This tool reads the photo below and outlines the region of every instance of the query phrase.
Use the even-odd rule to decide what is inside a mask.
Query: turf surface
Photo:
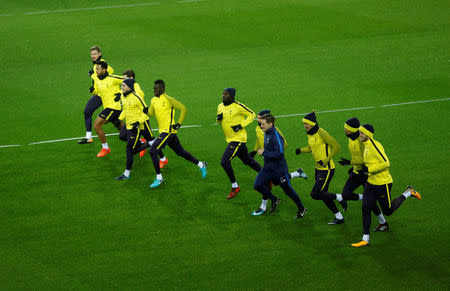
[[[125,5],[123,1],[20,1],[4,3],[0,9],[0,47],[3,129],[0,145],[22,145],[18,147],[0,148],[0,210],[1,289],[101,289],[108,288],[213,289],[447,289],[449,285],[448,177],[449,165],[449,100],[385,107],[381,105],[448,98],[449,5],[447,1],[359,1],[337,0],[298,1],[207,1],[196,2],[162,1],[153,5],[87,10],[83,8]],[[260,217],[249,215],[260,204],[260,195],[251,188],[256,174],[236,160],[233,164],[242,191],[234,200],[224,200],[230,185],[219,162],[226,145],[220,127],[213,125],[222,89],[229,86],[237,87],[237,99],[256,111],[269,108],[278,115],[376,106],[372,108],[322,113],[318,115],[319,124],[339,140],[343,148],[337,157],[349,157],[343,126],[345,120],[354,116],[375,126],[375,137],[382,143],[391,162],[394,181],[393,193],[400,194],[404,186],[411,183],[423,193],[423,201],[409,199],[389,220],[391,231],[372,235],[370,248],[352,249],[348,245],[359,240],[362,232],[360,202],[350,202],[345,225],[333,227],[326,225],[333,218],[321,201],[313,201],[309,195],[314,181],[294,179],[292,183],[308,209],[307,217],[294,221],[295,206],[278,188],[274,190],[283,199],[276,213]],[[165,149],[170,164],[163,171],[166,183],[154,191],[147,188],[155,176],[149,157],[136,158],[130,181],[113,181],[125,168],[125,144],[113,136],[107,138],[113,152],[102,160],[94,157],[101,148],[97,138],[93,145],[81,146],[72,141],[27,145],[34,142],[84,136],[83,109],[89,97],[89,47],[96,44],[102,46],[104,57],[119,74],[132,67],[149,100],[153,79],[162,78],[167,82],[167,92],[189,107],[185,124],[203,126],[181,129],[179,135],[183,146],[195,156],[209,163],[208,178],[202,181],[198,169]],[[300,124],[301,116],[278,118],[277,125],[288,139],[287,159],[292,171],[301,165],[311,178],[314,171],[312,156],[294,154],[295,147],[306,145],[306,136]],[[346,169],[338,166],[329,190],[340,192],[346,180]],[[253,124],[248,127],[250,149],[255,139]],[[113,126],[106,126],[108,133],[115,133]]]

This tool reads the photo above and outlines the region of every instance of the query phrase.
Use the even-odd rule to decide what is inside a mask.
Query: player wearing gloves
[[[246,146],[247,138],[247,133],[244,128],[251,123],[255,117],[255,113],[243,104],[235,101],[235,96],[236,92],[235,88],[227,88],[223,90],[222,101],[218,106],[216,121],[222,126],[226,141],[228,144],[222,157],[221,164],[227,175],[231,183],[232,188],[230,193],[227,195],[227,199],[231,199],[237,195],[240,189],[235,177],[231,162],[235,156],[239,157],[245,165],[249,166],[253,169],[258,172],[261,170],[261,166],[249,154]]]

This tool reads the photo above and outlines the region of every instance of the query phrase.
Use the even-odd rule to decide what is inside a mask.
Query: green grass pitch
[[[309,289],[348,290],[449,289],[449,154],[449,51],[450,29],[448,1],[364,0],[156,1],[40,1],[3,1],[0,7],[0,77],[2,129],[0,145],[21,145],[0,148],[0,289],[75,289]],[[392,229],[386,233],[371,233],[371,247],[353,250],[349,245],[362,237],[361,202],[349,202],[345,225],[328,226],[332,216],[321,201],[313,201],[309,194],[313,184],[313,161],[310,155],[295,156],[294,149],[306,145],[307,139],[298,116],[278,118],[277,123],[288,141],[286,157],[291,170],[302,167],[311,178],[307,181],[296,179],[291,181],[309,211],[305,219],[294,221],[295,205],[276,187],[274,191],[282,200],[276,213],[259,217],[249,215],[259,205],[261,197],[253,188],[255,173],[236,160],[233,164],[242,191],[230,202],[224,198],[231,187],[219,162],[226,145],[221,128],[214,124],[222,89],[230,86],[237,87],[237,100],[256,111],[270,107],[275,115],[296,114],[319,110],[318,121],[343,147],[336,159],[349,156],[343,125],[345,120],[354,116],[375,126],[375,138],[382,143],[390,160],[394,180],[393,195],[399,195],[407,184],[413,184],[423,195],[423,200],[408,199],[394,215],[387,218]],[[107,138],[113,153],[102,159],[95,158],[101,146],[97,138],[92,145],[78,145],[75,140],[29,145],[35,142],[84,136],[83,109],[89,97],[89,48],[100,44],[105,58],[119,74],[127,68],[133,68],[149,102],[153,81],[160,77],[167,82],[167,93],[183,102],[188,109],[185,125],[203,125],[181,129],[179,135],[183,146],[199,159],[209,161],[208,177],[202,181],[198,168],[179,158],[169,149],[164,150],[170,162],[163,172],[167,182],[153,191],[148,186],[155,177],[150,158],[136,159],[129,181],[120,182],[113,180],[125,169],[125,144],[114,135]],[[340,192],[345,182],[347,170],[338,165],[329,191]],[[255,144],[254,123],[248,127],[250,149]],[[435,99],[445,100],[382,107],[386,105]],[[115,133],[114,127],[107,125],[107,133]]]

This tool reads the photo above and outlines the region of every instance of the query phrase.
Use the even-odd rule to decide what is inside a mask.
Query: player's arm
[[[220,107],[220,103],[217,109],[217,113],[216,122],[220,124],[222,122],[223,118],[223,112],[221,112]]]
[[[253,121],[256,117],[256,114],[251,110],[245,106],[239,103],[241,111],[240,109],[241,114],[245,116],[244,120],[241,122],[241,126],[244,128],[253,122]]]
[[[374,174],[381,172],[390,167],[390,162],[387,156],[384,151],[384,149],[381,145],[380,143],[377,147],[377,145],[373,144],[374,146],[373,150],[375,154],[376,155],[372,155],[376,158],[377,162],[375,163],[370,163],[369,167],[368,168],[369,173]]]
[[[326,144],[328,144],[331,148],[330,154],[322,161],[324,165],[325,164],[326,164],[340,151],[341,147],[339,144],[329,133],[322,129],[320,129],[318,133],[320,133],[319,134]]]
[[[258,149],[262,148],[262,144],[261,146],[259,142],[260,139],[258,135],[258,127],[259,126],[255,127],[256,137],[256,143],[255,141],[254,151],[258,151]]]
[[[172,97],[167,96],[167,98],[171,103],[174,108],[180,110],[180,115],[178,120],[178,124],[182,124],[183,120],[184,121],[187,110],[186,106],[184,105],[180,102],[174,98]]]
[[[138,96],[143,100],[144,100],[145,94],[142,89],[138,83],[135,83],[134,86],[135,91]]]

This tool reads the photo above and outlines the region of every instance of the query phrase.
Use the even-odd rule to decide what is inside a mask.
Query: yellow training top
[[[217,114],[223,114],[222,120],[218,121],[222,126],[222,127],[227,143],[234,142],[238,142],[247,143],[247,133],[244,128],[253,121],[256,116],[254,112],[241,103],[237,102],[234,102],[226,106],[222,102],[218,106]],[[231,126],[238,125],[240,124],[243,128],[236,132],[233,130]]]
[[[316,164],[316,170],[327,170],[336,168],[334,162],[332,158],[339,152],[340,146],[336,140],[327,132],[320,127],[317,132],[312,135],[308,134],[308,147],[302,148],[300,153],[312,152],[313,157]],[[321,160],[324,165],[324,167],[317,163]]]
[[[356,140],[352,140],[350,137],[348,140],[348,147],[351,154],[351,165],[353,165],[353,171],[357,174],[362,170],[364,163],[363,157],[364,149],[364,144],[357,138]]]
[[[143,112],[143,108],[147,106],[143,98],[134,92],[132,92],[126,95],[123,94],[121,95],[122,111],[119,117],[120,120],[126,119],[126,129],[131,130],[133,126],[132,124],[136,122],[140,123],[139,129],[144,129],[144,122],[149,119],[148,115]]]
[[[100,96],[102,100],[103,108],[109,108],[117,110],[121,110],[121,106],[119,101],[114,101],[116,93],[121,93],[119,86],[122,81],[123,81],[123,77],[118,76],[114,75],[107,75],[104,79],[100,80],[96,75],[94,81],[94,90],[92,94]]]
[[[179,116],[178,123],[182,124],[186,115],[187,109],[182,103],[178,101],[174,98],[164,93],[158,97],[154,96],[151,100],[151,103],[149,111],[149,116],[156,116],[157,121],[160,133],[172,133],[176,134],[178,130],[174,130],[171,126],[177,123],[175,120],[175,109],[179,109],[181,111]]]
[[[254,151],[257,151],[259,149],[264,149],[264,133],[259,125],[257,125],[255,129],[256,133],[256,141],[254,149]],[[283,137],[284,141],[284,148],[288,147],[287,146],[287,143],[285,138],[282,132],[276,127],[275,127],[278,132]]]
[[[373,185],[382,185],[392,183],[393,181],[392,177],[388,169],[390,167],[390,163],[388,158],[384,151],[383,146],[379,142],[369,138],[369,140],[363,143],[365,147],[364,152],[364,162],[367,168],[369,173],[367,182]]]

